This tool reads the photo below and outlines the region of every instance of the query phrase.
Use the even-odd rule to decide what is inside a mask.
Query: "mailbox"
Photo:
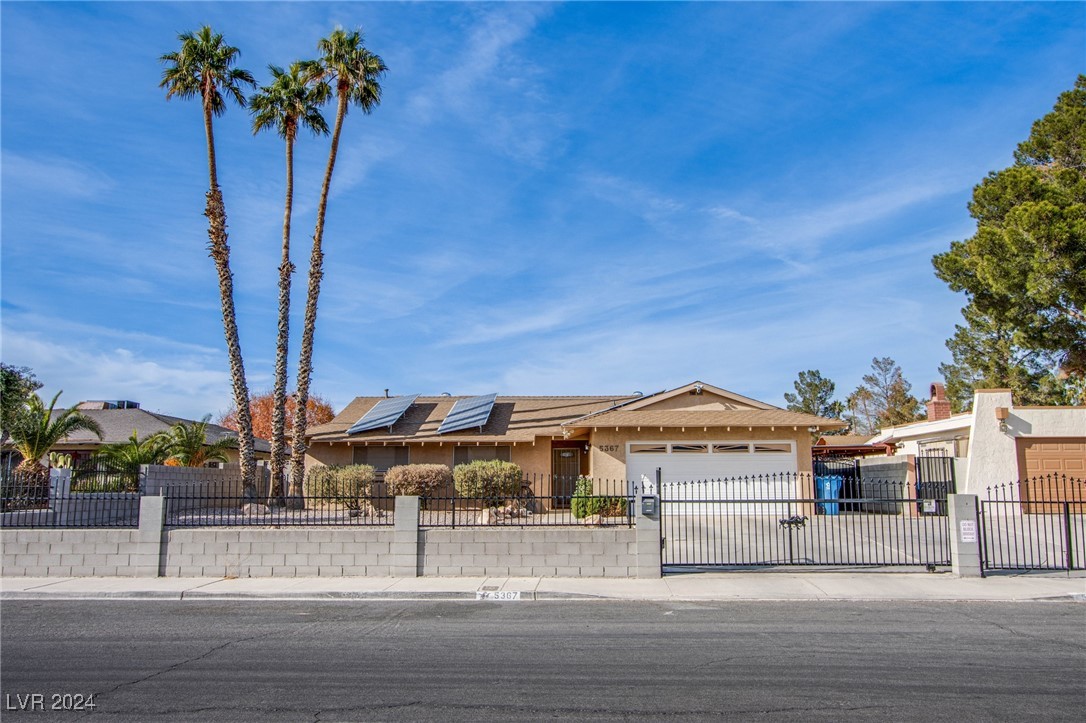
[[[643,516],[652,517],[656,515],[657,511],[657,499],[655,496],[647,495],[641,497],[641,513]]]

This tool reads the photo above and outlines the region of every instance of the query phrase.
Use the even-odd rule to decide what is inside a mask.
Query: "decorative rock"
[[[247,503],[242,506],[241,511],[242,514],[247,516],[266,515],[270,514],[270,510],[267,505],[256,503]]]
[[[604,518],[598,514],[593,515],[589,515],[582,519],[582,524],[589,525],[594,525],[598,526],[603,525]]]

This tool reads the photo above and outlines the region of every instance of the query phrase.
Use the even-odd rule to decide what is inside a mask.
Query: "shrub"
[[[523,473],[518,465],[500,460],[491,460],[487,461],[477,461],[456,466],[453,472],[455,489],[458,495],[462,497],[485,499],[490,506],[496,506],[505,499],[518,493],[523,482]]]
[[[306,472],[305,487],[307,496],[334,500],[350,510],[359,510],[363,505],[363,499],[370,495],[375,476],[375,469],[369,465],[349,465],[345,466],[316,466]]]
[[[574,495],[571,501],[571,513],[576,520],[595,515],[603,517],[626,516],[628,509],[628,501],[625,497],[605,496],[593,496],[593,483],[590,477],[580,477],[575,484]]]
[[[401,495],[419,495],[424,509],[429,497],[446,489],[453,480],[453,472],[448,466],[439,464],[416,464],[391,467],[385,474],[385,480],[389,494],[394,496]]]

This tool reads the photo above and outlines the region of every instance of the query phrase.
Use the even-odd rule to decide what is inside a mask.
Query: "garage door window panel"
[[[750,453],[750,443],[722,443],[720,444],[715,444],[711,447],[714,454],[746,454]]]
[[[708,454],[709,444],[671,444],[671,452],[674,454]]]
[[[753,452],[756,454],[773,453],[775,454],[788,453],[792,452],[791,444],[787,443],[755,443],[753,446]]]

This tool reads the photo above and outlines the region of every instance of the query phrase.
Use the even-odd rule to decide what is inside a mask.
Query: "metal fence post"
[[[959,577],[983,577],[981,553],[980,528],[978,523],[979,503],[976,495],[962,494],[952,494],[947,497],[951,540],[950,545],[952,572]]]
[[[1072,534],[1070,510],[1070,501],[1063,501],[1063,507],[1064,533],[1066,556],[1066,567],[1069,571],[1074,569],[1074,557],[1073,553],[1074,541]]]

